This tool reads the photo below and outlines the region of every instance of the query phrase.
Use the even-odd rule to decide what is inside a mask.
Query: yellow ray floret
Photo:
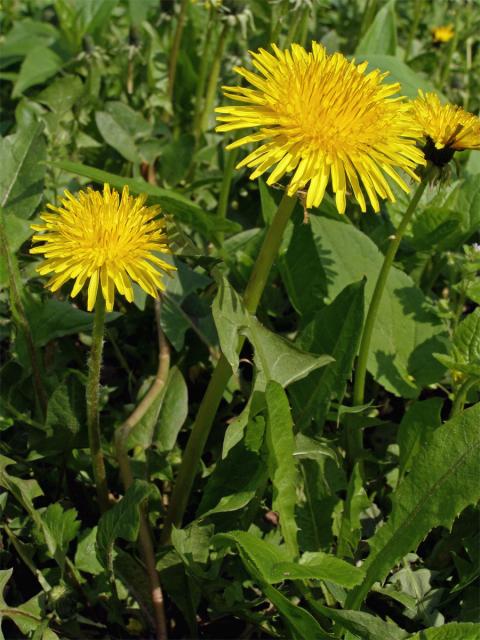
[[[422,131],[422,135],[432,141],[436,149],[442,149],[447,147],[455,151],[470,149],[480,149],[480,118],[455,105],[450,104],[442,105],[437,94],[433,93],[424,93],[419,89],[419,96],[411,102],[415,118]]]
[[[445,43],[451,40],[454,36],[455,32],[452,25],[440,25],[442,26],[433,27],[431,31],[432,34],[432,38],[435,43]]]
[[[289,50],[282,51],[272,44],[273,55],[262,48],[256,53],[251,52],[253,65],[259,73],[252,72],[242,67],[234,69],[254,88],[224,87],[225,96],[243,104],[216,108],[219,114],[217,131],[225,132],[252,127],[258,131],[229,144],[227,150],[252,142],[261,144],[239,163],[238,167],[246,166],[253,169],[252,180],[271,170],[267,183],[271,184],[292,173],[287,191],[290,196],[306,188],[306,207],[319,206],[329,183],[335,195],[337,210],[345,212],[347,193],[352,191],[362,210],[366,210],[366,194],[375,211],[380,209],[379,199],[395,200],[387,176],[408,192],[409,188],[397,171],[401,170],[416,181],[415,167],[425,163],[423,153],[415,146],[421,130],[411,117],[407,103],[400,97],[392,97],[401,89],[399,84],[383,84],[386,75],[377,70],[365,74],[367,63],[356,65],[339,53],[328,56],[323,45],[313,42],[311,53],[295,43]]]
[[[43,254],[45,259],[36,269],[40,275],[51,275],[46,286],[54,292],[69,280],[75,280],[70,296],[75,297],[88,281],[88,311],[93,310],[100,287],[106,303],[107,312],[113,310],[115,289],[129,301],[133,301],[132,281],[136,283],[150,295],[155,297],[157,292],[166,289],[162,280],[162,272],[166,273],[176,269],[160,258],[156,253],[170,253],[164,228],[165,222],[159,215],[161,209],[157,206],[145,206],[146,196],[131,197],[126,186],[121,196],[106,183],[102,193],[90,188],[75,195],[66,191],[60,207],[48,205],[49,212],[45,212],[40,216],[45,224],[31,226],[38,233],[33,236],[32,243],[43,243],[30,249],[32,254]]]

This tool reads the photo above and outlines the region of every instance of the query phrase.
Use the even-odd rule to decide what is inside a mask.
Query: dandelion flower
[[[252,142],[261,144],[236,166],[254,168],[251,180],[272,169],[267,184],[274,184],[287,173],[293,173],[287,191],[290,196],[306,188],[306,208],[321,204],[327,185],[331,182],[338,212],[345,212],[347,191],[352,191],[362,210],[366,210],[365,191],[375,211],[380,209],[379,198],[396,201],[386,175],[408,193],[409,188],[396,169],[401,169],[413,179],[419,180],[414,171],[418,164],[425,164],[423,155],[416,145],[419,129],[411,117],[407,103],[400,97],[391,97],[399,91],[400,84],[382,84],[387,74],[376,70],[366,74],[367,62],[357,65],[338,53],[328,56],[323,45],[313,42],[311,53],[295,43],[289,50],[282,51],[272,44],[273,55],[263,49],[251,54],[258,75],[240,66],[233,69],[251,84],[254,88],[224,87],[225,96],[244,104],[217,108],[221,124],[216,130],[224,132],[246,128],[257,128],[257,132],[248,135],[226,146],[230,149]]]
[[[170,253],[164,228],[165,220],[157,218],[161,209],[157,206],[145,206],[146,196],[133,197],[129,195],[128,187],[124,187],[122,195],[105,183],[103,193],[89,189],[80,192],[75,196],[66,191],[60,207],[48,205],[49,212],[44,212],[41,217],[45,224],[32,225],[33,230],[41,233],[33,235],[32,243],[44,243],[29,250],[34,254],[43,254],[45,259],[36,269],[40,275],[51,274],[46,286],[54,292],[70,279],[75,280],[70,295],[75,298],[88,280],[88,311],[93,310],[100,286],[108,311],[113,310],[115,289],[131,303],[134,296],[131,282],[135,282],[150,295],[155,297],[158,290],[165,290],[161,272],[167,273],[174,268],[159,257],[156,253]]]
[[[440,26],[434,27],[431,30],[433,42],[437,44],[447,43],[449,41],[454,37],[454,30],[452,25],[444,25]]]
[[[460,107],[450,104],[442,105],[437,94],[433,93],[424,93],[419,89],[419,95],[412,103],[414,118],[422,130],[426,143],[423,151],[427,159],[438,166],[443,166],[451,160],[455,151],[470,149],[480,150],[480,118],[466,111]]]

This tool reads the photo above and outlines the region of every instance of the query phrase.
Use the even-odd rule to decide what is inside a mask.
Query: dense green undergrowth
[[[233,167],[245,151],[224,151],[233,136],[215,133],[214,108],[222,102],[220,85],[235,85],[234,65],[248,65],[248,50],[316,41],[389,73],[408,98],[430,90],[476,114],[480,106],[480,6],[476,0],[457,2],[260,0],[212,2],[134,0],[3,0],[0,8],[1,146],[2,261],[0,267],[1,346],[0,557],[0,620],[6,638],[155,638],[155,617],[145,555],[138,546],[139,531],[151,528],[154,558],[164,596],[168,635],[172,638],[236,638],[473,640],[479,637],[480,359],[480,151],[458,152],[441,179],[426,188],[388,277],[368,353],[365,404],[354,406],[352,380],[365,317],[385,251],[411,197],[398,190],[396,203],[383,203],[379,215],[348,202],[346,215],[340,216],[328,191],[320,207],[306,213],[298,201],[255,315],[241,297],[282,195],[280,185],[270,186]],[[86,425],[85,387],[93,321],[82,296],[70,299],[68,285],[51,295],[35,270],[38,261],[29,253],[31,229],[47,203],[57,203],[64,192],[105,183],[147,196],[166,216],[175,271],[158,305],[137,286],[132,305],[120,297],[107,317],[100,393],[101,431],[112,508],[101,516],[95,490]],[[166,541],[165,519],[192,426],[219,358],[229,378],[204,449],[183,520]],[[158,376],[164,381],[145,414],[131,428],[126,442],[133,482],[122,483],[114,437]],[[444,43],[433,41],[431,28],[452,24],[454,37]],[[348,455],[348,433],[361,433],[361,453]]]

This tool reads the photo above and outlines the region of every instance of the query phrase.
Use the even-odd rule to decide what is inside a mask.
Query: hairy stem
[[[92,342],[88,367],[88,374],[86,390],[87,417],[88,435],[92,461],[93,472],[100,510],[103,514],[109,507],[109,500],[104,458],[101,443],[99,415],[99,395],[100,375],[102,360],[105,314],[105,301],[100,290],[96,302],[94,316],[94,322],[92,336]]]

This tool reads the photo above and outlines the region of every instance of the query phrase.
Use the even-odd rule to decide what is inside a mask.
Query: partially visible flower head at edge
[[[380,209],[379,198],[396,201],[387,176],[408,193],[409,187],[397,170],[401,170],[414,180],[420,180],[415,172],[416,166],[425,164],[424,156],[415,144],[421,130],[411,117],[408,105],[401,96],[392,97],[401,89],[399,83],[383,84],[386,74],[376,70],[366,74],[367,62],[357,65],[338,53],[328,56],[323,45],[313,42],[311,53],[295,43],[289,50],[282,51],[273,43],[273,55],[263,49],[251,54],[253,64],[260,74],[254,73],[242,67],[234,67],[235,71],[246,79],[254,88],[223,87],[225,96],[244,104],[217,108],[219,125],[216,129],[219,133],[251,127],[258,130],[228,145],[227,150],[249,143],[263,143],[238,164],[237,168],[245,166],[255,169],[250,177],[254,179],[271,169],[267,184],[274,184],[287,173],[294,172],[287,189],[289,196],[307,188],[306,207],[318,206],[322,201],[327,185],[331,182],[338,212],[345,212],[347,191],[352,191],[362,210],[366,211],[365,191],[375,211]]]
[[[419,89],[417,98],[411,102],[414,117],[422,131],[422,135],[426,141],[423,151],[427,159],[437,166],[443,166],[449,162],[453,156],[455,151],[468,150],[480,150],[480,118],[455,105],[449,104],[442,105],[439,96],[434,93],[425,93]]]
[[[442,25],[431,28],[432,38],[434,42],[439,44],[449,42],[454,36],[455,32],[452,25]]]
[[[70,279],[75,280],[70,295],[74,298],[88,281],[87,310],[92,311],[100,288],[106,303],[106,311],[112,311],[114,303],[115,289],[131,303],[134,297],[132,282],[136,282],[145,292],[154,297],[165,288],[161,273],[168,273],[176,269],[153,252],[169,253],[164,219],[158,217],[160,213],[160,206],[145,206],[146,196],[132,197],[126,185],[120,194],[106,183],[101,193],[90,188],[75,195],[66,190],[60,206],[46,205],[50,211],[40,214],[44,224],[30,226],[39,233],[32,236],[32,243],[43,243],[30,249],[31,254],[43,254],[45,259],[36,269],[40,275],[51,275],[45,286],[54,292]]]

